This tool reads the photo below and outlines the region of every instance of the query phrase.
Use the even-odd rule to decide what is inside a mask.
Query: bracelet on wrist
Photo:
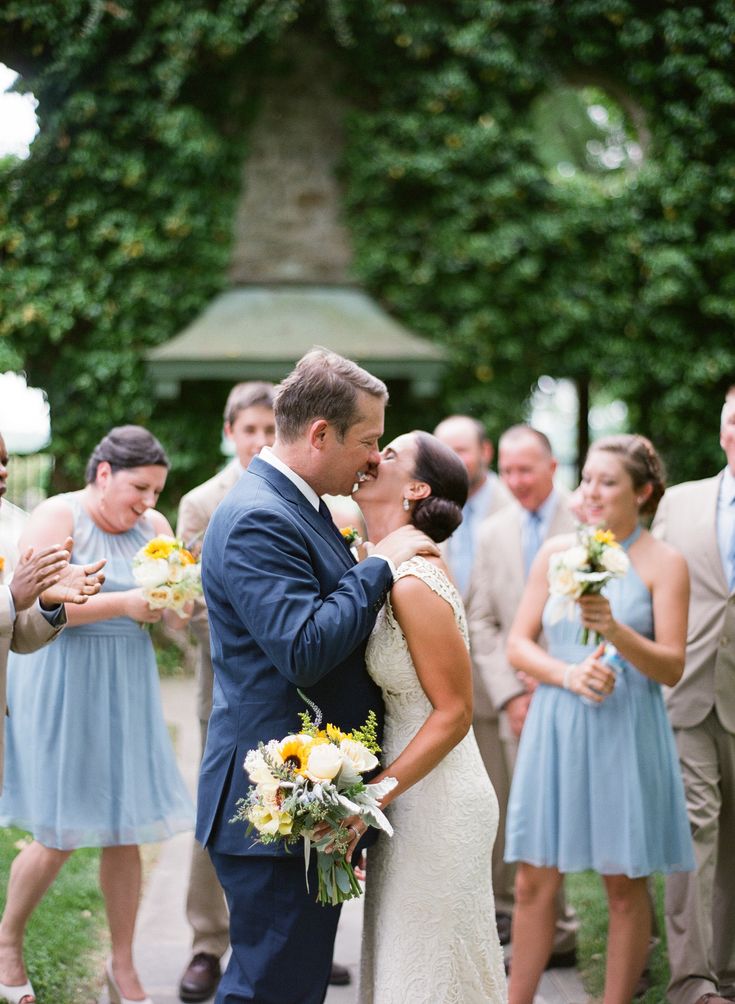
[[[562,687],[567,690],[571,690],[571,679],[573,671],[576,669],[578,664],[568,664],[564,670],[562,681]]]

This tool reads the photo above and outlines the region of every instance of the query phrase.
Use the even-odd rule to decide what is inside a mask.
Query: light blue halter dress
[[[536,689],[521,737],[508,806],[505,860],[522,861],[541,867],[554,867],[565,873],[593,869],[602,874],[623,874],[635,879],[656,872],[688,871],[694,868],[693,849],[676,749],[660,686],[627,662],[618,673],[614,692],[598,706],[588,705],[576,694],[556,686],[542,684]],[[652,596],[632,565],[624,578],[610,580],[604,589],[615,618],[648,638],[653,638]],[[596,646],[582,646],[580,619],[552,622],[549,602],[542,618],[550,653],[568,663],[580,663]],[[640,535],[640,527],[622,543],[627,550]]]
[[[193,827],[193,806],[178,768],[162,712],[155,655],[149,633],[128,617],[116,618],[65,629],[50,645],[30,655],[11,654],[9,662],[5,777],[0,807],[0,826],[16,825],[31,832],[43,845],[61,849],[154,842]],[[93,522],[76,494],[65,496],[74,513],[74,562],[85,564],[106,556],[104,592],[133,589],[132,558],[156,532],[144,517],[128,532],[108,535]]]

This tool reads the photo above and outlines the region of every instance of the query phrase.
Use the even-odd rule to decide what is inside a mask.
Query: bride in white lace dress
[[[497,801],[471,730],[472,694],[467,628],[461,600],[439,558],[417,557],[399,566],[391,595],[377,620],[367,651],[367,670],[382,688],[386,709],[381,775],[396,776],[399,785],[383,800],[395,831],[392,839],[382,838],[369,850],[359,1000],[364,1004],[502,1004],[507,996],[502,954],[496,930],[491,875],[491,854],[498,823]],[[361,483],[358,499],[374,540],[387,531],[410,521],[438,542],[447,537],[461,520],[461,508],[467,496],[466,472],[456,455],[427,433],[416,432],[396,438],[384,451],[377,476]]]

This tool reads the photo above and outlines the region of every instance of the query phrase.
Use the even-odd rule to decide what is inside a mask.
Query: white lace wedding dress
[[[502,1004],[507,998],[502,952],[496,931],[491,876],[491,854],[498,823],[498,804],[471,730],[432,772],[400,796],[386,810],[395,831],[392,839],[382,835],[368,855],[359,999],[360,1004]],[[367,648],[367,670],[382,689],[386,707],[382,761],[385,766],[395,759],[417,732],[432,710],[418,679],[403,634],[387,601],[377,620]],[[397,576],[415,575],[450,604],[466,644],[468,636],[462,600],[443,572],[429,561],[418,556],[400,566]]]

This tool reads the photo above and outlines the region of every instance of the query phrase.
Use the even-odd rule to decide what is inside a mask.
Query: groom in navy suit
[[[324,718],[347,731],[363,723],[371,708],[383,723],[381,693],[366,673],[364,659],[367,639],[393,580],[394,567],[420,551],[437,553],[433,543],[411,526],[403,527],[373,547],[370,557],[357,565],[319,497],[323,494],[348,494],[359,480],[376,476],[387,392],[384,384],[350,361],[320,348],[305,355],[275,393],[276,441],[252,463],[214,513],[203,546],[203,583],[210,621],[215,698],[199,782],[197,839],[208,848],[229,904],[232,956],[215,997],[217,1004],[321,1004],[326,993],[339,908],[316,904],[314,873],[307,893],[301,852],[286,854],[281,845],[255,845],[241,823],[231,824],[238,799],[246,794],[249,780],[242,767],[246,752],[269,740],[297,731],[304,705],[296,690],[300,688],[323,710]]]

